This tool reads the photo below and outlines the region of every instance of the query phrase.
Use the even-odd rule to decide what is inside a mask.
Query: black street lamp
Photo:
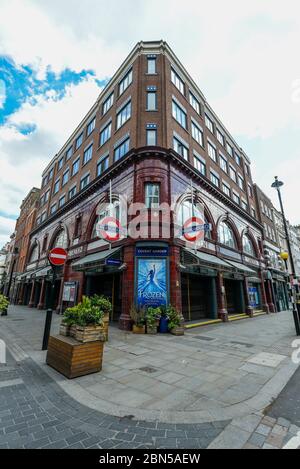
[[[296,297],[294,285],[294,280],[296,277],[295,267],[291,249],[289,234],[286,221],[281,194],[280,188],[283,186],[283,182],[278,180],[278,176],[275,176],[275,180],[272,184],[271,187],[277,190],[280,206],[284,227],[287,245],[288,251],[291,267],[292,273],[291,277],[292,289],[292,298],[293,314],[296,332],[299,337],[300,334],[300,322],[297,309],[296,302]]]

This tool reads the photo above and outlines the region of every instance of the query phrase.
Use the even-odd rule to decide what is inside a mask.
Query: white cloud
[[[0,217],[0,250],[9,239],[10,234],[12,234],[14,230],[15,226],[15,220],[1,216]]]

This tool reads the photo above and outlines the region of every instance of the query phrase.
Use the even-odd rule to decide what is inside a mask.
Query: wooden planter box
[[[103,349],[104,345],[103,342],[99,341],[84,343],[79,342],[73,338],[58,335],[56,336],[50,336],[48,346],[46,361],[47,364],[64,375],[69,379],[97,372],[101,371],[102,367]]]
[[[147,334],[157,334],[157,332],[158,326],[156,325],[152,327],[147,326]]]
[[[70,336],[70,327],[72,326],[69,326],[63,323],[60,324],[59,334],[65,336]]]
[[[109,320],[109,314],[104,314],[103,321],[103,330],[104,340],[107,341],[108,341],[108,336]]]
[[[170,332],[173,335],[179,336],[184,335],[184,325],[180,326],[178,326],[171,329]]]
[[[134,324],[133,324],[132,328],[132,332],[136,334],[145,334],[145,326],[138,326]]]
[[[86,326],[84,327],[80,326],[76,326],[76,330],[75,339],[80,342],[87,343],[85,342],[90,342],[98,340],[105,341],[104,327],[102,326]]]
[[[75,339],[76,333],[76,327],[77,326],[73,325],[71,327],[70,325],[69,333],[70,337],[74,337]]]

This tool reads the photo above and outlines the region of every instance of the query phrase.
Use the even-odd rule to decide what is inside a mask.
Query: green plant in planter
[[[152,307],[148,307],[147,309],[146,318],[147,327],[151,329],[157,327],[158,325],[159,320],[161,316],[161,308],[157,307],[156,308]]]
[[[141,327],[145,325],[145,312],[144,308],[138,308],[133,303],[130,309],[130,316],[133,323],[134,324],[139,327]]]
[[[180,326],[182,323],[182,316],[180,312],[175,308],[171,305],[169,305],[166,309],[166,314],[169,320],[168,323],[168,329],[171,330],[175,328]]]
[[[71,308],[67,308],[64,314],[63,318],[63,322],[68,325],[75,325],[83,327],[87,326],[98,325],[103,325],[103,321],[104,311],[97,306],[93,305],[91,299],[85,296],[83,296],[82,302]]]
[[[7,298],[2,294],[0,294],[0,310],[1,312],[5,312],[7,309],[9,305],[9,302]]]
[[[91,305],[100,308],[103,312],[105,314],[111,315],[112,311],[112,306],[111,302],[108,298],[103,295],[98,295],[94,294],[90,299],[91,301]]]

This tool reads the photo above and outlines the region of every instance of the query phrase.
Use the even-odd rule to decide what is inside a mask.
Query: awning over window
[[[197,258],[197,260],[204,264],[212,266],[216,268],[220,268],[222,269],[226,268],[227,270],[232,268],[232,266],[226,261],[217,257],[217,256],[203,252],[199,251],[195,251],[187,248],[184,251],[193,256]]]
[[[36,272],[35,277],[36,278],[40,278],[45,277],[50,273],[52,269],[51,266],[48,266]]]
[[[106,264],[113,266],[118,267],[122,264],[119,260],[119,253],[122,248],[111,248],[113,249],[98,252],[93,254],[88,255],[72,263],[72,269],[76,271],[83,271],[94,267],[96,268],[101,266],[108,265]],[[106,262],[110,259],[110,263]]]
[[[228,259],[227,263],[231,265],[237,270],[247,276],[256,276],[257,272],[256,271],[251,269],[245,265],[240,263],[229,260]]]

